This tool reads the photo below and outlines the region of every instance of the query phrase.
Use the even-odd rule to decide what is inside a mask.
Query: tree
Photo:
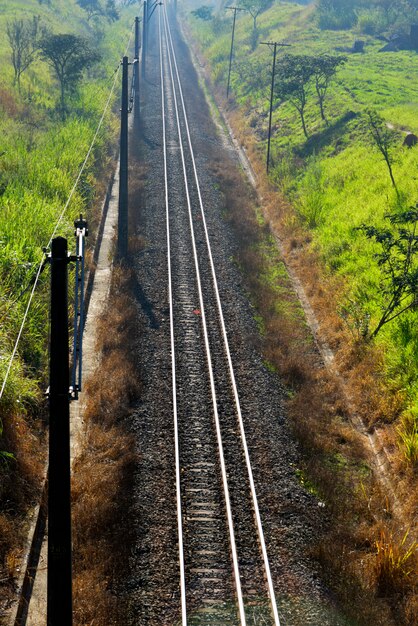
[[[115,4],[114,0],[106,0],[105,3],[100,0],[76,0],[77,4],[87,13],[87,20],[90,21],[93,17],[99,18],[103,17],[110,21],[115,21],[119,19],[119,15],[117,10]]]
[[[257,44],[258,35],[257,26],[257,19],[260,14],[269,8],[272,3],[272,0],[240,0],[239,6],[247,10],[250,14],[253,20],[252,41],[252,49],[254,50]]]
[[[370,109],[366,111],[366,124],[373,141],[375,145],[383,157],[386,163],[392,184],[399,198],[399,191],[393,175],[393,165],[394,161],[393,154],[393,149],[398,143],[398,136],[393,130],[389,128],[384,120],[380,117],[376,111]]]
[[[196,18],[201,19],[205,21],[209,21],[213,19],[213,7],[207,6],[208,5],[204,5],[193,11],[192,12],[192,16],[193,14]]]
[[[346,62],[347,58],[343,56],[322,55],[314,58],[312,62],[313,64],[313,75],[322,120],[327,122],[324,110],[324,103],[330,82],[335,75],[339,66]]]
[[[372,239],[379,245],[381,250],[375,256],[382,272],[381,293],[384,299],[383,309],[381,317],[373,331],[369,335],[370,339],[376,337],[384,325],[392,321],[408,310],[418,306],[418,208],[418,204],[406,211],[386,216],[393,228],[380,228],[363,224],[359,229],[365,233],[368,239]]]
[[[14,70],[14,84],[17,84],[20,92],[20,79],[23,72],[32,64],[36,57],[38,50],[38,40],[40,32],[40,16],[35,16],[31,19],[16,19],[7,23],[6,28],[7,35],[12,52],[11,59]]]
[[[289,101],[296,109],[299,113],[305,137],[309,137],[306,126],[305,117],[305,110],[307,102],[310,83],[314,74],[314,66],[313,57],[305,55],[291,55],[287,54],[282,56],[277,65],[277,78],[276,87],[278,94],[281,99]]]
[[[65,104],[66,94],[75,88],[77,84],[81,79],[83,71],[100,59],[99,55],[91,49],[88,42],[85,38],[71,34],[49,34],[44,36],[40,43],[40,47],[43,59],[53,68],[60,84],[60,95],[61,111],[63,118],[65,115]]]
[[[317,8],[319,15],[319,24],[322,29],[345,29],[350,28],[357,22],[356,8],[361,2],[361,0],[318,0]]]

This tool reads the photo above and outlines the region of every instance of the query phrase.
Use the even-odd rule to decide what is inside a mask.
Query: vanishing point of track
[[[264,617],[276,626],[280,624],[246,439],[238,394],[211,249],[187,113],[168,16],[163,6],[159,16],[159,35],[165,199],[166,205],[169,308],[171,345],[172,398],[174,421],[179,562],[179,577],[182,625],[198,624],[248,624],[248,607],[259,604]]]

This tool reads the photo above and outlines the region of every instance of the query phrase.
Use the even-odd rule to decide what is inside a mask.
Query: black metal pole
[[[134,73],[134,86],[135,92],[134,113],[134,117],[138,120],[139,112],[140,101],[139,94],[139,59],[140,37],[140,18],[136,16],[135,21],[135,57],[133,69]]]
[[[68,259],[66,239],[59,237],[52,240],[51,257],[51,313],[50,369],[49,404],[50,417],[49,434],[48,520],[48,561],[47,584],[47,626],[72,626],[72,580],[71,523],[70,458],[69,366],[68,295]]]
[[[271,90],[270,101],[269,122],[268,135],[267,158],[267,166],[266,164],[267,174],[269,171],[270,158],[271,136],[272,118],[274,89],[275,79],[276,53],[277,55],[277,44],[275,41],[274,46],[273,64],[272,73]]]
[[[140,45],[139,38],[139,29],[140,19],[139,17],[135,17],[135,60],[138,60],[139,56],[139,49]]]
[[[238,9],[236,8],[231,9],[234,11],[233,24],[230,53],[229,64],[228,78],[227,87],[227,98],[229,97],[230,81],[233,52],[234,36],[235,32],[236,14]]]
[[[142,78],[145,79],[146,73],[146,61],[148,41],[147,32],[147,24],[148,20],[147,9],[147,0],[144,0],[143,9],[143,30],[142,53]]]
[[[128,247],[128,112],[129,108],[128,81],[128,57],[123,57],[122,66],[122,87],[121,110],[120,152],[119,194],[118,217],[118,246],[117,250],[119,259],[126,258]]]

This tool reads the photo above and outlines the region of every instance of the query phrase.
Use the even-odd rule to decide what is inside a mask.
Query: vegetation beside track
[[[203,21],[189,13],[202,3],[189,2],[187,20],[201,57],[209,70],[218,100],[226,107],[230,122],[257,170],[267,220],[281,235],[287,258],[298,272],[321,324],[321,332],[336,354],[336,366],[343,375],[349,398],[370,428],[377,425],[384,436],[398,480],[399,494],[412,525],[416,500],[417,416],[416,310],[412,309],[384,327],[375,340],[365,336],[363,324],[375,325],[383,308],[382,277],[375,255],[379,250],[357,227],[366,224],[379,228],[388,226],[385,216],[415,205],[418,200],[415,179],[418,152],[401,147],[404,130],[416,131],[417,89],[408,76],[418,62],[416,52],[380,53],[383,42],[358,30],[320,30],[313,7],[279,1],[258,17],[259,41],[284,41],[292,44],[297,54],[343,54],[348,57],[330,87],[326,107],[328,125],[322,122],[314,95],[308,101],[306,117],[309,139],[305,137],[297,111],[288,103],[275,102],[273,117],[273,157],[270,182],[265,179],[264,169],[272,56],[265,45],[252,49],[252,18],[238,15],[232,76],[232,100],[225,102],[232,20],[221,13]],[[315,359],[309,361],[309,341],[297,332],[299,315],[281,282],[280,262],[271,243],[258,245],[253,205],[252,236],[243,236],[244,265],[266,338],[265,351],[270,362],[285,376],[291,390],[290,408],[306,461],[300,477],[323,496],[333,514],[333,529],[317,552],[331,576],[331,584],[353,609],[353,617],[365,624],[415,623],[417,612],[414,542],[385,511],[385,505],[368,482],[364,453],[346,428],[349,409],[341,400],[338,384],[315,370]],[[398,132],[393,170],[400,191],[399,198],[393,188],[384,161],[371,140],[363,117],[367,109],[374,109]],[[230,193],[227,198],[238,232],[245,231],[246,209],[234,209],[235,199]],[[366,40],[365,55],[349,54],[355,40]]]
[[[43,258],[43,247],[47,245],[70,194],[103,112],[120,59],[126,47],[135,15],[134,8],[122,9],[118,20],[90,19],[74,0],[52,0],[45,2],[26,0],[22,2],[0,2],[0,61],[2,69],[0,84],[0,239],[1,245],[0,272],[0,386],[4,380],[38,267]],[[47,385],[48,300],[49,272],[45,270],[41,276],[0,405],[0,584],[5,601],[20,566],[25,514],[37,499],[45,462],[43,392]],[[33,63],[21,74],[20,85],[15,84],[7,30],[14,21],[29,21],[38,16],[41,32],[69,33],[86,38],[100,55],[100,62],[95,63],[68,94],[65,112],[60,107],[60,89],[54,74],[38,52]],[[70,250],[74,220],[82,211],[91,226],[90,250],[93,245],[95,226],[115,150],[118,122],[117,112],[110,107],[86,167],[56,234],[68,237]],[[112,103],[120,95],[116,90]]]
[[[135,530],[130,522],[131,488],[135,465],[135,443],[128,431],[127,419],[140,391],[136,360],[137,332],[137,316],[134,279],[127,268],[118,267],[113,269],[112,282],[109,299],[97,328],[97,348],[101,355],[97,370],[87,382],[85,393],[88,399],[84,416],[86,428],[81,454],[74,465],[73,494],[74,546],[74,624],[78,626],[94,623],[98,626],[108,626],[126,624],[128,620],[128,603],[121,600],[121,582],[127,577],[131,547]]]
[[[357,228],[365,223],[379,228],[388,226],[385,216],[415,205],[418,199],[415,171],[418,165],[418,150],[402,148],[403,130],[417,132],[418,88],[410,78],[413,68],[418,69],[418,57],[415,51],[379,52],[383,45],[382,40],[355,30],[320,30],[313,5],[278,2],[258,17],[258,42],[274,40],[290,43],[290,53],[316,56],[326,53],[348,57],[331,83],[325,104],[327,123],[321,120],[315,93],[308,93],[306,120],[309,138],[305,138],[298,114],[291,103],[274,99],[271,180],[293,205],[292,215],[287,217],[308,233],[310,250],[317,254],[326,274],[338,280],[341,285],[335,307],[355,343],[362,343],[365,334],[375,326],[385,305],[381,270],[375,257],[378,247]],[[375,342],[382,356],[379,375],[385,379],[389,402],[368,413],[368,425],[378,422],[396,423],[400,433],[398,440],[406,466],[415,467],[418,461],[417,409],[418,405],[417,312],[413,309],[382,328]],[[252,140],[261,161],[266,145],[272,53],[265,45],[251,50],[252,18],[242,13],[237,21],[231,80],[233,103],[247,128],[252,128]],[[189,23],[210,66],[214,83],[222,90],[226,84],[231,37],[231,21],[221,13],[209,21],[190,16]],[[394,154],[394,176],[399,186],[399,198],[393,188],[381,154],[374,146],[364,120],[366,109],[376,110],[385,121],[399,131]],[[365,41],[365,54],[349,54],[358,37]]]

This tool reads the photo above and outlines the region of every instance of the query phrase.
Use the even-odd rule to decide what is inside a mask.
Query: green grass
[[[326,53],[347,55],[347,61],[331,84],[325,106],[329,125],[322,123],[313,92],[309,98],[305,117],[311,139],[306,141],[297,111],[289,104],[276,101],[273,117],[274,133],[272,144],[273,169],[272,178],[291,200],[300,219],[311,232],[312,246],[320,255],[329,272],[340,277],[346,288],[338,307],[349,308],[373,326],[379,318],[383,307],[380,270],[375,259],[376,247],[357,228],[364,223],[382,227],[386,224],[385,215],[398,211],[399,205],[382,157],[371,143],[362,116],[367,108],[373,108],[397,130],[418,132],[418,82],[412,79],[418,72],[418,54],[410,51],[381,53],[382,41],[355,31],[321,31],[317,25],[313,7],[280,2],[258,17],[259,41],[281,41],[291,44],[290,52],[316,55]],[[237,21],[231,85],[234,98],[258,136],[260,145],[265,148],[267,126],[272,54],[268,47],[260,45],[252,52],[250,44],[252,20],[241,13]],[[413,311],[384,327],[377,339],[385,353],[385,376],[390,388],[398,391],[405,399],[405,411],[409,414],[418,401],[418,357],[418,312]],[[222,13],[216,23],[203,21],[187,16],[194,34],[210,64],[214,81],[221,85],[226,85],[231,36],[232,20]],[[393,169],[400,192],[402,208],[415,205],[418,200],[418,149],[403,149],[401,131]],[[408,429],[400,424],[400,439],[407,460],[416,464],[416,426]],[[349,54],[354,42],[358,38],[365,40],[365,54]]]
[[[0,200],[0,238],[2,253],[0,257],[0,386],[3,381],[7,365],[16,340],[29,294],[22,292],[29,284],[44,256],[42,248],[47,245],[79,172],[105,106],[116,69],[125,50],[136,10],[133,6],[121,14],[121,19],[114,23],[87,24],[84,13],[73,0],[53,0],[50,7],[33,0],[0,2],[0,63],[2,67],[0,82]],[[91,70],[68,102],[69,113],[63,122],[57,108],[59,93],[57,82],[46,63],[38,59],[22,76],[20,94],[14,85],[6,28],[7,22],[17,17],[28,17],[40,14],[42,23],[56,32],[70,32],[89,37],[102,55],[102,61]],[[0,420],[8,420],[15,409],[23,413],[29,407],[33,410],[39,380],[44,387],[47,369],[46,358],[48,315],[48,291],[49,273],[47,269],[42,276],[5,392],[0,404]],[[117,106],[108,113],[83,176],[56,234],[68,237],[70,250],[73,246],[73,220],[81,212],[89,218],[100,199],[96,196],[95,187],[109,162],[109,156],[117,134],[118,119]],[[115,104],[119,94],[118,88],[113,99]]]

